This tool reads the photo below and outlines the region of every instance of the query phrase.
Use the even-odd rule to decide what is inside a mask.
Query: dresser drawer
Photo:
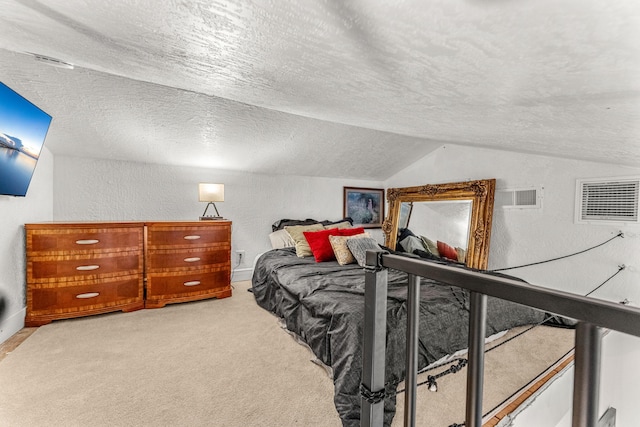
[[[119,252],[99,254],[56,256],[30,256],[27,260],[27,282],[33,282],[83,280],[137,274],[141,274],[143,270],[143,253],[139,250],[129,252]]]
[[[143,304],[143,279],[141,274],[138,275],[98,280],[93,280],[73,282],[68,282],[64,285],[56,284],[33,286],[28,289],[27,320],[32,320],[40,315],[58,315],[76,312],[80,313],[112,311],[112,308],[136,303]]]
[[[168,303],[194,300],[215,297],[222,298],[231,296],[230,276],[228,268],[218,270],[207,270],[199,272],[182,274],[166,273],[149,274],[147,277],[147,292],[146,296],[145,307],[150,308],[156,308],[161,307]]]
[[[216,271],[206,271],[184,274],[161,274],[149,275],[147,278],[147,292],[148,296],[164,295],[164,296],[184,294],[223,288],[228,290],[230,287],[229,274],[228,270],[220,270]]]
[[[186,248],[202,246],[206,246],[214,244],[229,247],[230,243],[231,227],[227,223],[211,226],[175,226],[171,227],[151,226],[147,227],[147,249],[180,248]]]
[[[147,253],[147,272],[153,272],[171,270],[199,269],[208,266],[223,265],[230,266],[230,252],[228,248],[217,246],[188,249],[170,250],[149,250]]]
[[[115,228],[74,228],[42,229],[29,230],[27,234],[27,246],[32,254],[46,253],[51,255],[61,253],[68,254],[94,252],[106,252],[118,250],[133,250],[142,247],[143,237],[143,227]]]

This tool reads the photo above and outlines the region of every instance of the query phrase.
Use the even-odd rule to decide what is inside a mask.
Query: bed
[[[379,248],[394,253],[401,236],[399,223],[408,226],[408,220],[400,218],[402,195],[409,194],[411,203],[423,196],[442,198],[446,192],[439,186],[411,187],[409,192],[399,189],[389,189],[390,215],[383,227],[387,236],[384,247],[362,229],[357,230],[344,220],[332,223],[309,220],[300,221],[282,220],[275,222],[270,237],[274,249],[261,255],[255,263],[251,289],[259,306],[279,317],[286,328],[308,346],[320,362],[331,369],[334,386],[334,404],[344,427],[360,426],[362,355],[364,320],[365,249]],[[421,277],[419,335],[419,370],[468,347],[469,293],[461,288],[441,284]],[[457,198],[468,198],[472,200],[468,244],[464,249],[465,261],[434,256],[425,250],[403,252],[405,256],[420,256],[432,262],[445,263],[461,268],[486,269],[493,200],[494,181],[477,181],[446,185]],[[395,414],[397,385],[404,379],[406,322],[407,274],[396,270],[388,270],[387,327],[384,426],[390,426]],[[541,323],[546,320],[553,322],[557,319],[539,311],[494,298],[488,298],[486,334],[490,336],[518,326]],[[352,259],[345,262],[339,244],[347,244]],[[326,248],[327,238],[334,251],[317,250],[320,241]],[[332,227],[344,230],[339,232],[326,231]],[[414,241],[420,240],[414,233]]]
[[[364,269],[358,264],[340,265],[334,261],[318,263],[312,258],[299,258],[293,248],[271,250],[260,257],[253,272],[252,289],[258,305],[280,317],[288,329],[306,343],[320,361],[332,370],[335,389],[334,402],[344,426],[359,426],[360,412],[360,388],[362,360],[362,340],[364,305]],[[459,288],[444,286],[427,279],[421,281],[419,369],[467,347],[467,336],[469,301],[467,292]],[[389,276],[387,315],[387,361],[386,388],[389,396],[385,402],[385,425],[390,425],[395,412],[395,391],[399,382],[404,380],[406,316],[405,308],[407,275],[391,269]],[[487,305],[487,334],[491,335],[517,326],[542,322],[545,317],[543,313],[501,300],[490,298]]]

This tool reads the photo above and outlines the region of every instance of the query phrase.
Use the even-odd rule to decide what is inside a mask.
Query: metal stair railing
[[[362,388],[363,392],[375,398],[362,399],[360,426],[377,427],[383,426],[385,378],[387,270],[391,268],[409,273],[407,308],[407,354],[406,365],[404,426],[414,427],[416,410],[418,333],[420,277],[425,277],[470,291],[469,344],[465,425],[469,427],[482,427],[482,399],[484,368],[484,342],[486,326],[486,310],[487,296],[492,296],[577,320],[575,340],[574,379],[572,417],[572,427],[597,427],[602,327],[640,337],[640,309],[620,304],[533,285],[514,280],[404,256],[393,255],[383,251],[368,251],[365,272],[365,325],[364,330]]]

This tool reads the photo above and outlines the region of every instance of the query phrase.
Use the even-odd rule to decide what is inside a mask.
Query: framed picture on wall
[[[384,189],[348,187],[344,187],[344,195],[343,216],[352,218],[355,226],[367,228],[381,228],[384,220]]]

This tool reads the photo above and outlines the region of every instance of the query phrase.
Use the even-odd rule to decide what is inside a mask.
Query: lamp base
[[[224,218],[220,216],[202,216],[198,218],[201,220],[224,220]]]

